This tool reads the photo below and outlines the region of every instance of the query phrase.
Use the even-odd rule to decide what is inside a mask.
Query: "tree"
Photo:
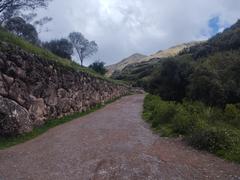
[[[52,0],[0,0],[0,13],[1,23],[2,23],[6,20],[14,16],[17,11],[24,10],[33,10],[37,8],[42,8],[47,7],[48,3]]]
[[[83,61],[85,58],[90,56],[97,52],[98,48],[98,47],[95,41],[90,41],[85,38],[80,32],[73,32],[69,34],[69,38],[73,46],[76,50],[80,60],[81,64],[82,65],[83,65]]]
[[[34,26],[25,22],[21,17],[16,17],[9,19],[5,24],[4,26],[7,30],[20,37],[23,38],[28,41],[34,44],[37,44],[39,42],[38,35],[38,34]]]
[[[181,101],[185,96],[186,90],[186,88],[189,82],[188,83],[188,78],[191,73],[192,69],[193,68],[189,65],[191,64],[184,63],[180,63],[180,62],[173,59],[167,59],[162,65],[158,71],[157,73],[153,74],[152,78],[149,83],[148,88],[151,93],[159,95],[165,100]]]
[[[53,18],[46,16],[38,20],[35,20],[33,23],[33,24],[36,28],[38,31],[38,33],[41,33],[42,31],[42,27],[51,21],[52,21]]]
[[[40,19],[35,20],[37,17],[37,13],[33,12],[29,12],[31,13],[17,13],[19,17],[23,18],[26,22],[31,24],[35,27],[39,34],[40,32],[41,34],[43,27],[43,26],[52,21],[53,18],[47,16],[43,17]]]
[[[107,71],[107,70],[104,65],[105,65],[105,63],[101,61],[96,61],[90,65],[89,68],[93,69],[93,70],[102,75],[105,75]]]
[[[73,46],[69,40],[63,38],[59,40],[53,40],[49,42],[44,43],[43,46],[45,48],[57,55],[63,58],[70,59],[71,59],[71,55],[73,54]]]
[[[194,72],[190,77],[190,83],[188,87],[188,91],[187,93],[189,98],[195,101],[201,101],[208,105],[219,106],[224,106],[225,102],[225,94],[224,89],[220,81],[218,76],[215,72],[210,70],[206,67],[202,66],[196,68]]]

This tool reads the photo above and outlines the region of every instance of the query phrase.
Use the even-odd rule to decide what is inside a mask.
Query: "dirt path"
[[[15,180],[20,179],[25,180],[30,179],[55,180],[104,179],[134,179],[138,180],[143,179],[191,179],[240,179],[240,166],[232,163],[227,162],[207,153],[196,151],[179,140],[163,138],[153,134],[146,124],[142,121],[141,116],[142,106],[144,95],[132,95],[124,98],[96,112],[82,118],[52,129],[43,135],[33,140],[6,150],[0,151],[0,180]]]

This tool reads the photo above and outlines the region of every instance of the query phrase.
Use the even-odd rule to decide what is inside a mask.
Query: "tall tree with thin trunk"
[[[98,51],[98,46],[95,41],[90,41],[85,38],[80,32],[73,32],[69,34],[69,38],[73,46],[76,50],[80,60],[81,64],[82,65],[83,65],[83,61],[85,58],[90,56],[94,54]]]

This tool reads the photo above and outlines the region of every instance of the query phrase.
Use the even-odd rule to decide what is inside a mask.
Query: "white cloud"
[[[210,36],[211,30],[208,26],[208,22],[212,17],[219,16],[220,20],[220,29],[233,24],[240,16],[240,1],[236,0],[146,0],[132,0],[130,1],[116,0],[53,0],[48,9],[39,11],[41,17],[47,15],[55,18],[48,26],[49,32],[42,33],[40,37],[44,40],[47,40],[67,36],[70,31],[80,31],[90,40],[95,40],[98,44],[100,49],[96,56],[109,64],[113,63],[136,52],[150,54],[161,49],[164,49],[177,44],[194,40],[206,39]]]

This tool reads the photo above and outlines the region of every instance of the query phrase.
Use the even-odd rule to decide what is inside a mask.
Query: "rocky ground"
[[[236,164],[225,161],[205,152],[201,152],[193,149],[179,139],[172,139],[164,138],[152,133],[148,126],[141,118],[141,114],[144,95],[132,95],[124,98],[100,110],[89,115],[66,124],[57,127],[49,131],[43,135],[26,143],[18,145],[9,149],[0,151],[0,180],[32,179],[36,180],[71,179],[134,179],[138,180],[143,179],[190,179],[240,179],[240,166]]]

